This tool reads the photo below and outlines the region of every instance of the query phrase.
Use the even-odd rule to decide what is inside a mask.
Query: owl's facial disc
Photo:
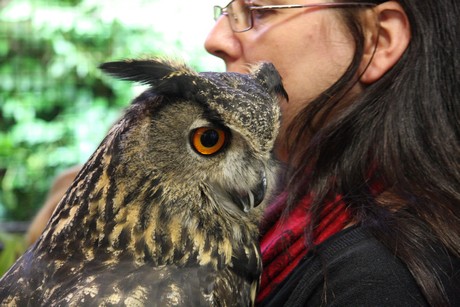
[[[265,172],[261,171],[260,179],[257,185],[250,189],[251,190],[237,191],[231,192],[231,197],[233,201],[238,207],[238,208],[247,213],[252,209],[260,205],[264,198],[267,190],[267,180]]]

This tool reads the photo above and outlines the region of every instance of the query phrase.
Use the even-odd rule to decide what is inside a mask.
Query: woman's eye
[[[269,16],[273,14],[276,11],[272,9],[260,9],[258,10],[256,9],[252,11],[253,17],[255,20],[259,20]]]
[[[211,155],[216,153],[223,149],[227,142],[228,135],[223,129],[208,127],[201,127],[192,131],[191,136],[191,145],[194,150],[198,153],[202,155]]]

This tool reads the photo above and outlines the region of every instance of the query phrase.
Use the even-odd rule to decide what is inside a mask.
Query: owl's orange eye
[[[210,155],[214,154],[218,152],[223,148],[226,143],[227,136],[225,131],[221,129],[217,128],[207,127],[201,127],[192,131],[191,138],[191,144],[194,149],[200,154],[205,155]]]

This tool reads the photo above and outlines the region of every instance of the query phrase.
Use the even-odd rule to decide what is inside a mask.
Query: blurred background
[[[152,0],[0,0],[0,276],[25,248],[23,235],[33,217],[40,208],[55,177],[65,169],[85,162],[96,148],[110,127],[130,101],[142,88],[128,82],[118,81],[104,75],[96,68],[103,62],[122,59],[155,56],[166,56],[183,60],[199,71],[223,71],[224,67],[221,61],[204,52],[203,43],[209,30],[213,26],[212,8],[215,3],[211,0],[188,1]]]

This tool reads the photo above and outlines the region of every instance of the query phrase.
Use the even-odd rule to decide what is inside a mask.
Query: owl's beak
[[[247,213],[252,209],[260,205],[264,198],[267,190],[267,180],[266,175],[264,171],[262,171],[260,177],[259,183],[250,190],[248,190],[241,192],[232,194],[232,198],[234,202],[238,205],[241,210]]]

